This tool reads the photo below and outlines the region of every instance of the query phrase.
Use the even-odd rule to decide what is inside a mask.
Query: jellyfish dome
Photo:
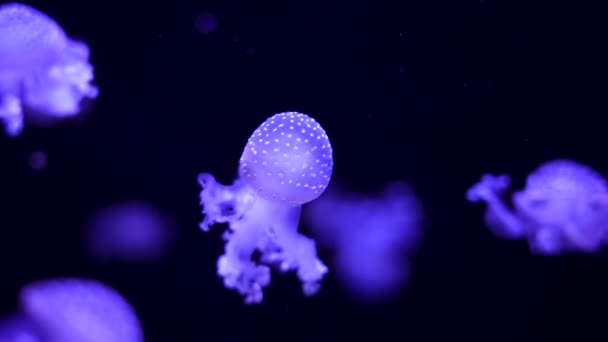
[[[89,83],[93,80],[93,68],[89,63],[89,48],[83,43],[69,39],[64,31],[54,20],[37,10],[19,3],[0,4],[0,119],[4,121],[5,129],[10,136],[19,135],[23,128],[24,110],[46,116],[57,118],[73,116],[80,112],[80,101],[85,98],[97,98],[98,88]]]
[[[480,182],[471,187],[467,193],[467,198],[472,202],[483,202],[487,204],[486,223],[496,234],[504,238],[515,239],[526,238],[533,253],[545,255],[553,255],[565,252],[597,252],[608,240],[608,183],[599,173],[587,166],[570,160],[554,160],[543,164],[527,177],[525,188],[512,194],[512,206],[502,200],[510,184],[510,176],[486,174],[482,177]]]
[[[304,114],[295,112],[287,112],[273,115],[257,128],[247,142],[239,163],[239,177],[233,184],[228,186],[218,183],[212,175],[207,173],[200,174],[198,179],[202,189],[200,198],[204,216],[201,227],[205,232],[215,223],[228,223],[228,231],[223,235],[226,242],[225,253],[218,259],[218,273],[224,280],[225,286],[236,290],[245,297],[245,303],[259,303],[263,300],[262,289],[270,283],[270,266],[274,266],[282,272],[295,270],[302,283],[303,292],[307,295],[314,295],[319,289],[320,283],[328,268],[317,258],[315,241],[297,232],[301,213],[301,206],[318,198],[329,184],[333,166],[333,154],[330,142],[323,128],[312,118]],[[251,258],[256,251],[262,256],[256,262]]]
[[[70,278],[38,281],[27,285],[21,290],[20,299],[22,309],[42,333],[44,342],[143,342],[143,334],[140,323],[133,308],[127,302],[124,298],[113,289],[95,280]]]

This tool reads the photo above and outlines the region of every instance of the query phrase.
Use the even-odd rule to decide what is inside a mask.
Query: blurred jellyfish
[[[40,281],[25,286],[20,292],[20,302],[23,312],[37,328],[42,338],[34,342],[143,342],[143,334],[140,323],[134,310],[126,300],[113,289],[97,281],[88,279],[65,278]]]
[[[35,170],[41,170],[45,168],[47,164],[47,160],[48,160],[46,153],[45,153],[41,151],[35,151],[30,154],[29,159],[29,163],[31,168]]]
[[[410,186],[403,182],[395,182],[388,185],[382,193],[375,197],[349,193],[335,187],[331,188],[320,198],[305,209],[304,218],[313,236],[318,239],[320,244],[332,252],[336,278],[349,293],[356,299],[363,302],[377,302],[391,299],[407,282],[410,271],[409,258],[414,251],[421,237],[424,214],[420,203]]]
[[[312,201],[322,194],[330,181],[333,165],[332,149],[326,133],[316,121],[307,115],[295,112],[278,113],[269,118],[253,132],[246,145],[239,163],[239,178],[230,186],[219,184],[211,174],[205,173],[199,175],[198,180],[202,188],[200,197],[205,217],[200,226],[206,232],[216,223],[228,223],[228,231],[224,234],[225,252],[218,260],[218,273],[224,280],[225,287],[238,290],[248,304],[261,302],[263,298],[263,288],[270,283],[270,268],[266,265],[275,266],[282,272],[295,270],[301,282],[304,294],[310,296],[318,292],[322,278],[327,273],[327,268],[316,255],[315,241],[297,233],[302,205]],[[260,253],[260,260],[252,260],[255,251]]]
[[[608,223],[608,185],[602,176],[591,168],[569,160],[553,160],[542,165],[527,177],[525,189],[512,194],[512,207],[500,198],[507,192],[511,179],[505,175],[496,176],[489,174],[484,175],[479,182],[468,190],[467,199],[472,202],[485,202],[487,206],[485,217],[486,223],[494,233],[503,238],[512,239],[526,238],[533,253],[548,255],[553,255],[565,252],[594,252],[600,249],[607,239]]]
[[[23,128],[24,110],[48,117],[60,118],[73,116],[79,113],[81,100],[85,98],[94,99],[98,94],[98,89],[90,83],[93,78],[93,67],[88,63],[89,49],[84,43],[69,39],[64,31],[54,20],[42,13],[26,5],[15,3],[0,5],[0,120],[4,121],[5,130],[9,136],[18,136]]]
[[[34,323],[26,317],[22,315],[16,314],[0,319],[0,341],[5,342],[43,342],[43,336]]]
[[[98,260],[103,261],[111,260],[137,262],[153,261],[163,257],[168,250],[175,237],[175,224],[174,220],[150,205],[143,202],[133,201],[128,201],[102,209],[92,216],[88,225],[85,230],[85,243],[88,253]]]
[[[195,21],[195,26],[198,32],[202,34],[209,34],[215,32],[217,29],[218,24],[217,17],[213,13],[207,12],[201,12],[197,17]]]

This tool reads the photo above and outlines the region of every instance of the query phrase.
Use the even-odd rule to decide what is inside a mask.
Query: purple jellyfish
[[[93,67],[88,63],[89,49],[84,43],[69,39],[66,34],[56,22],[44,14],[26,5],[15,3],[0,5],[0,120],[4,121],[5,130],[9,136],[18,136],[23,128],[24,110],[46,116],[59,118],[72,116],[79,113],[81,100],[85,98],[96,99],[99,89],[90,83],[93,78]]]
[[[44,169],[47,165],[48,161],[48,158],[45,152],[39,151],[35,151],[31,153],[30,152],[29,161],[30,167],[34,170],[40,170]]]
[[[209,12],[201,12],[197,17],[195,21],[195,26],[198,32],[206,35],[212,33],[216,31],[218,26],[218,22],[217,18],[213,13]]]
[[[350,194],[342,190],[330,189],[316,201],[305,208],[304,217],[311,232],[321,245],[332,251],[336,278],[353,298],[362,302],[376,302],[388,300],[398,293],[407,282],[410,271],[409,257],[415,251],[422,234],[423,211],[422,206],[410,186],[402,182],[395,182],[387,186],[383,192],[377,196],[365,196],[361,194]]]
[[[114,290],[95,280],[67,278],[40,281],[27,285],[21,290],[20,299],[22,310],[41,333],[42,339],[31,341],[40,342],[143,342],[144,338],[140,323],[133,308],[126,301],[123,297]]]
[[[253,132],[246,145],[239,163],[239,178],[230,186],[219,184],[211,174],[204,173],[199,175],[198,180],[202,188],[200,197],[205,217],[200,226],[203,231],[208,231],[215,223],[228,223],[230,229],[223,235],[226,242],[225,253],[218,260],[218,273],[224,280],[225,287],[238,290],[248,304],[259,303],[263,300],[263,288],[270,283],[270,268],[266,265],[275,266],[282,272],[295,270],[302,283],[302,289],[305,295],[310,296],[318,292],[322,278],[328,269],[317,256],[315,241],[298,233],[298,227],[302,205],[312,201],[322,194],[330,181],[333,165],[332,147],[324,130],[312,117],[296,112],[286,112],[277,114],[269,118]],[[251,258],[256,250],[262,255],[257,262]]]
[[[553,255],[565,252],[594,252],[600,249],[605,242],[608,229],[608,185],[603,177],[591,168],[569,160],[553,160],[542,165],[527,177],[525,189],[512,194],[512,206],[502,201],[501,196],[505,194],[510,184],[510,178],[505,175],[498,176],[487,174],[482,177],[481,181],[468,190],[467,199],[472,202],[484,201],[487,205],[485,220],[492,231],[500,237],[511,239],[527,238],[532,253],[547,255]]]
[[[165,215],[152,206],[140,201],[126,201],[100,210],[92,216],[90,223],[85,231],[85,244],[88,253],[98,260],[102,261],[113,260],[125,262],[142,262],[159,260],[166,253],[174,240],[175,224],[173,219]]]
[[[34,323],[25,316],[18,314],[13,314],[13,315],[0,319],[0,341],[5,342],[43,342],[43,336]]]

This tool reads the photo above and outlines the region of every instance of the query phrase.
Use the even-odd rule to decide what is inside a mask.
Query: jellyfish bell
[[[62,52],[68,45],[68,38],[60,26],[52,19],[40,11],[26,5],[18,3],[9,3],[0,5],[0,36],[4,39],[0,40],[0,48],[3,53],[0,59],[0,65],[3,75],[12,76],[17,80],[19,71],[35,69],[39,65],[48,66],[52,65],[56,59],[61,58]]]
[[[68,38],[62,28],[52,19],[38,10],[19,3],[0,4],[0,117],[4,122],[7,133],[12,136],[19,135],[23,128],[25,112],[35,118],[41,116],[60,118],[75,116],[81,112],[81,103],[83,99],[92,99],[98,96],[98,88],[90,83],[94,79],[93,68],[89,63],[89,49],[85,44]]]
[[[321,280],[327,271],[327,267],[318,259],[314,241],[298,233],[298,227],[302,205],[311,202],[321,195],[330,181],[333,165],[331,144],[323,128],[313,119],[305,114],[294,112],[284,112],[270,117],[256,129],[248,141],[239,162],[239,178],[231,185],[220,184],[213,176],[207,173],[200,174],[198,180],[202,188],[200,197],[204,218],[200,226],[205,232],[217,223],[228,223],[228,232],[223,236],[226,242],[225,253],[218,261],[218,273],[224,280],[226,287],[236,290],[245,297],[245,303],[258,303],[262,301],[262,288],[269,284],[269,266],[284,272],[295,270],[301,281],[304,294],[313,296],[319,289]],[[253,261],[252,256],[257,250],[261,255],[258,261]]]
[[[64,278],[38,281],[25,286],[20,293],[20,303],[23,311],[41,331],[45,342],[105,342],[109,341],[118,342],[143,342],[143,335],[140,323],[134,310],[126,300],[115,290],[97,281],[89,279]]]
[[[333,155],[330,142],[323,128],[312,118],[305,114],[294,112],[278,113],[267,119],[262,125],[257,128],[249,139],[240,160],[239,171],[240,177],[253,187],[259,196],[268,200],[278,200],[296,205],[300,205],[312,201],[321,195],[326,188],[330,181],[333,167]]]

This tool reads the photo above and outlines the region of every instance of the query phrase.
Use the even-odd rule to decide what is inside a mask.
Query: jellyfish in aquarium
[[[89,63],[89,49],[84,43],[70,39],[59,25],[52,19],[38,10],[19,3],[0,4],[0,118],[3,122],[8,135],[16,136],[21,133],[24,123],[24,112],[48,118],[61,118],[73,116],[79,113],[81,101],[86,98],[93,99],[98,96],[98,88],[90,83],[93,79],[93,68]]]
[[[20,300],[21,312],[13,314],[0,320],[0,341],[8,342],[143,342],[144,338],[141,325],[134,310],[126,300],[115,290],[95,280],[74,278],[59,278],[37,281],[23,287],[20,292]]]
[[[143,342],[144,338],[140,323],[134,310],[128,302],[115,290],[95,280],[71,278],[64,278],[38,281],[25,286],[20,292],[20,303],[24,314],[38,328],[38,334],[43,338],[31,340],[37,342],[105,342],[109,341],[120,342]]]
[[[169,250],[176,236],[176,223],[174,218],[165,214],[150,204],[143,201],[131,200],[114,204],[100,209],[90,217],[89,222],[84,231],[84,243],[87,253],[99,261],[140,262],[156,261],[164,256]]]
[[[7,317],[0,318],[0,341],[7,342],[43,342],[43,336],[34,323],[22,314],[13,314]]]
[[[295,271],[302,283],[304,295],[311,296],[317,293],[322,279],[328,270],[324,263],[317,257],[315,242],[297,231],[301,213],[301,206],[314,200],[323,193],[330,180],[333,167],[333,154],[329,139],[324,130],[314,119],[304,114],[295,112],[278,113],[269,118],[253,132],[246,145],[239,162],[239,176],[232,185],[221,185],[210,173],[199,174],[198,180],[202,188],[200,197],[204,218],[200,226],[203,231],[208,231],[213,224],[228,223],[228,229],[224,234],[225,252],[217,261],[218,273],[223,279],[226,287],[238,291],[248,304],[260,303],[263,298],[263,290],[270,282],[270,266],[283,272]]]
[[[405,182],[398,181],[390,184],[383,191],[375,196],[351,193],[334,185],[316,201],[305,208],[303,216],[307,226],[320,245],[331,252],[336,279],[353,299],[363,303],[374,303],[383,302],[394,298],[406,284],[409,277],[411,266],[410,259],[421,239],[424,217],[423,208],[412,188]]]
[[[468,190],[467,199],[471,202],[485,202],[487,206],[485,217],[486,224],[498,236],[509,239],[527,239],[532,253],[544,255],[554,255],[567,252],[577,252],[590,253],[598,251],[607,242],[608,222],[608,185],[603,177],[597,172],[589,167],[570,160],[553,160],[542,165],[527,177],[525,188],[512,194],[512,204],[502,201],[510,185],[510,178],[506,175],[484,175],[479,182]]]

